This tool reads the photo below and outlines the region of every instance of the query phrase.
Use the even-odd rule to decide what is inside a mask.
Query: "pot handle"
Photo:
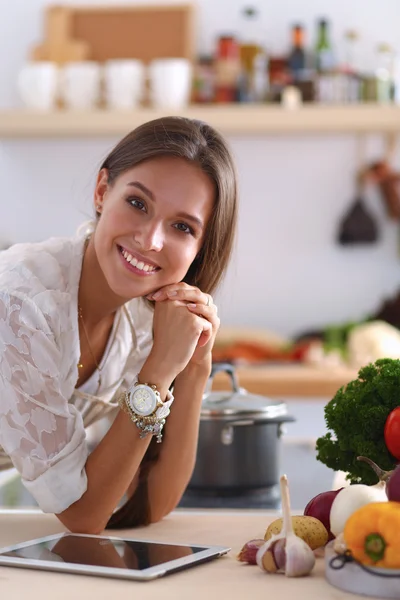
[[[284,416],[278,417],[266,420],[245,419],[234,421],[229,421],[223,428],[221,432],[221,443],[224,445],[230,445],[233,443],[234,435],[234,427],[262,424],[271,423],[278,423],[278,438],[281,438],[284,432],[283,423],[288,422],[292,422],[296,420],[295,418],[289,415]]]
[[[234,367],[229,363],[213,363],[212,366],[210,375],[209,380],[209,390],[211,390],[212,385],[212,381],[216,373],[221,372],[225,372],[230,376],[232,387],[233,392],[236,393],[240,392],[239,386]]]
[[[289,415],[284,415],[286,416],[281,416],[267,419],[263,420],[264,419],[245,419],[234,421],[230,421],[226,424],[233,427],[253,425],[275,424],[279,424],[289,422],[293,422],[297,420]]]

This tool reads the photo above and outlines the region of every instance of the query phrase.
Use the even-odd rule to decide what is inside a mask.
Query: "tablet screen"
[[[204,547],[176,545],[134,540],[125,540],[112,538],[84,536],[69,534],[65,534],[62,538],[44,540],[8,552],[0,553],[0,556],[4,556],[41,561],[70,563],[82,565],[126,569],[141,570],[156,566],[166,562],[189,556],[204,551]]]

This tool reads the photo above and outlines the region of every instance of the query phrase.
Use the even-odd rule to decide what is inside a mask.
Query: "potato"
[[[306,542],[312,550],[325,545],[328,541],[328,532],[322,522],[315,518],[310,516],[299,515],[297,516],[292,516],[292,523],[295,534]],[[267,529],[263,539],[268,540],[273,536],[281,532],[283,522],[281,517],[271,523]]]

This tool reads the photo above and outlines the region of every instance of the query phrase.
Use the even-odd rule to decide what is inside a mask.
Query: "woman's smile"
[[[140,276],[150,276],[154,274],[161,269],[153,263],[149,261],[145,258],[138,255],[136,252],[127,250],[122,246],[117,245],[118,250],[123,262],[125,267],[131,272],[136,274]]]

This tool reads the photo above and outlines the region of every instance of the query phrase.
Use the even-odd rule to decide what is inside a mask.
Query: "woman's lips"
[[[122,261],[127,269],[131,272],[141,276],[150,276],[154,274],[161,269],[159,267],[155,266],[154,263],[146,263],[137,259],[137,258],[132,256],[129,252],[122,247],[118,245],[118,252]]]

